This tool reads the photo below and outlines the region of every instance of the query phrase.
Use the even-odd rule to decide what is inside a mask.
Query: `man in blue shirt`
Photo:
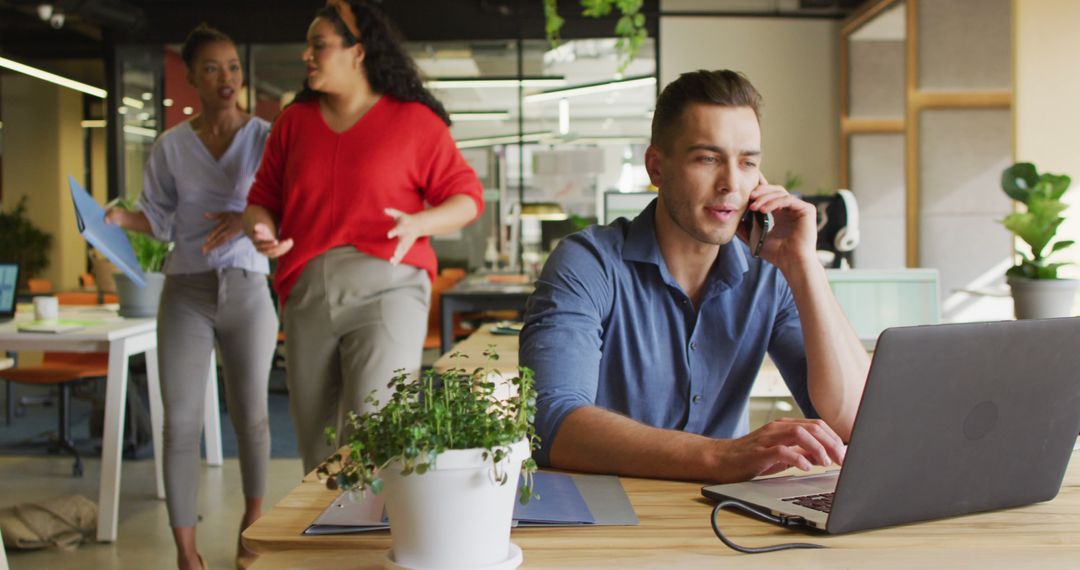
[[[869,365],[865,351],[834,298],[816,254],[816,211],[812,206],[767,183],[761,173],[760,96],[745,77],[732,71],[688,72],[664,89],[657,101],[645,163],[652,182],[659,189],[658,198],[632,222],[621,219],[605,227],[593,227],[564,239],[548,260],[529,303],[520,342],[521,363],[535,370],[538,390],[536,425],[542,441],[538,462],[558,468],[648,477],[726,482],[742,480],[792,467],[842,463]],[[750,389],[767,350],[808,419],[782,419],[747,434],[747,408]],[[772,214],[776,222],[757,259],[750,254],[741,221],[748,210]]]

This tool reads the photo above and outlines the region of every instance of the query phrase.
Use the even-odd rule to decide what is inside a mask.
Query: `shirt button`
[[[696,351],[697,347],[698,346],[696,342],[691,342],[690,345],[690,350],[692,351]]]
[[[701,399],[701,396],[699,395],[694,395],[692,398],[692,403],[696,404],[700,403]]]

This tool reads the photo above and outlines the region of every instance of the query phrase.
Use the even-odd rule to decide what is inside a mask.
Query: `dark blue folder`
[[[560,473],[539,472],[534,475],[534,491],[540,498],[535,497],[525,506],[516,501],[513,516],[513,524],[518,527],[535,526],[568,526],[602,524],[638,524],[628,501],[629,517],[621,514],[608,520],[597,521],[572,476]],[[316,535],[361,533],[388,529],[389,525],[383,506],[382,497],[369,494],[359,501],[350,500],[347,493],[343,493],[305,530],[303,534]],[[617,493],[625,501],[625,495],[616,478],[610,477],[617,488]],[[519,486],[523,483],[519,477]]]
[[[104,219],[106,211],[69,175],[69,185],[72,197],[79,231],[90,244],[104,255],[137,285],[143,287],[147,283],[125,231],[118,226],[107,224]]]

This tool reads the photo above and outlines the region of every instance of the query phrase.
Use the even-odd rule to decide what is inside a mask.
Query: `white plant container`
[[[485,449],[448,450],[438,455],[432,468],[422,475],[413,474],[402,476],[400,464],[392,464],[380,473],[384,486],[382,492],[390,522],[393,547],[387,557],[388,567],[432,570],[516,568],[522,561],[521,549],[509,542],[514,504],[518,495],[518,480],[523,462],[530,455],[529,442],[522,440],[511,445],[507,457],[493,468],[491,457],[484,459]],[[498,475],[508,474],[505,484],[498,483]]]
[[[1020,277],[1008,277],[1007,281],[1010,286],[1014,302],[1014,311],[1016,319],[1033,319],[1067,317],[1071,315],[1077,299],[1077,291],[1080,281],[1072,279],[1031,279]]]

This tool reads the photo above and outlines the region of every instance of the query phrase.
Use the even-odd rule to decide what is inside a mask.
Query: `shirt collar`
[[[658,201],[654,199],[630,224],[621,257],[626,261],[647,263],[657,266],[664,281],[671,286],[678,286],[668,271],[656,238],[655,219]],[[717,259],[710,271],[706,288],[706,296],[710,296],[715,292],[736,286],[743,278],[749,267],[747,246],[740,239],[736,238],[727,244],[721,246]]]

